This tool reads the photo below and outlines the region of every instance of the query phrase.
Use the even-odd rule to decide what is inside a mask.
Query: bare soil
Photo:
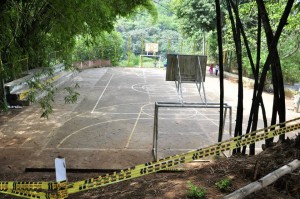
[[[159,198],[188,198],[189,182],[197,186],[205,189],[206,194],[205,198],[220,198],[262,177],[295,159],[300,159],[300,134],[293,140],[288,139],[283,143],[277,143],[271,148],[266,149],[261,153],[255,156],[235,156],[228,158],[221,157],[209,162],[194,162],[182,166],[187,169],[183,172],[161,173],[152,174],[139,178],[84,192],[71,195],[68,198],[112,198],[116,199],[121,198],[144,198],[148,199]],[[258,192],[251,194],[247,198],[269,199],[290,198],[300,198],[300,171],[299,169],[281,178],[273,184],[265,188]],[[0,179],[10,181],[53,181],[55,177],[54,173],[25,173],[18,174],[13,171],[9,174],[1,174]],[[95,177],[102,174],[96,173],[68,173],[68,178],[70,182]],[[231,180],[231,185],[225,190],[220,190],[216,185],[217,182],[226,178]],[[19,111],[13,110],[8,113],[1,113],[0,120],[2,124],[11,117],[15,116]],[[1,194],[0,198],[17,198],[12,196]]]

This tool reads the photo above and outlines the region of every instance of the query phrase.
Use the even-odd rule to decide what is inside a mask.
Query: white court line
[[[60,148],[61,145],[68,139],[72,136],[82,131],[83,130],[87,129],[91,127],[99,125],[108,123],[113,122],[123,121],[130,120],[136,120],[137,118],[127,118],[125,119],[120,119],[105,121],[97,123],[90,125],[87,126],[77,130],[63,138],[59,143],[60,144],[57,144],[56,148]],[[148,120],[151,118],[138,118],[140,119]]]
[[[140,110],[138,117],[137,117],[134,125],[130,135],[128,139],[127,143],[125,147],[125,149],[127,149],[132,138],[134,132],[136,128],[137,124],[139,120],[144,106],[147,106],[145,105],[141,107]]]
[[[103,95],[111,81],[114,75],[112,73],[112,75],[108,82],[103,91],[99,97],[98,100],[93,109],[91,112],[92,114],[96,108],[98,105],[98,104],[100,101]]]
[[[1,145],[0,149],[35,149],[35,147],[26,147],[22,146],[20,147],[21,146],[12,147],[8,147],[6,146],[2,147]]]

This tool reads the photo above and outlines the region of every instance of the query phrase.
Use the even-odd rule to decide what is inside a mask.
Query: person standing
[[[214,74],[213,73],[213,64],[211,64],[209,68],[210,75]]]
[[[215,69],[215,74],[217,77],[219,70],[219,66],[220,65],[216,64]]]

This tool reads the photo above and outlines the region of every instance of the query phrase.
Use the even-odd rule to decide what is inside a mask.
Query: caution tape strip
[[[7,194],[24,198],[28,198],[32,199],[36,198],[41,199],[57,199],[57,196],[54,194],[47,193],[43,192],[32,191],[26,190],[1,190],[0,188],[0,193],[2,193]]]
[[[0,190],[29,190],[33,191],[40,190],[58,190],[58,189],[66,187],[67,183],[66,181],[61,181],[63,182],[0,182]]]
[[[67,195],[112,184],[142,176],[171,168],[180,164],[186,163],[205,157],[219,154],[221,152],[231,150],[280,135],[299,129],[300,129],[300,123],[295,124],[288,126],[282,127],[287,124],[299,120],[300,118],[296,118],[286,122],[278,124],[262,129],[253,132],[248,134],[232,138],[232,139],[218,143],[214,145],[201,149],[194,150],[189,152],[164,158],[157,161],[142,164],[113,173],[72,183],[63,182],[59,183],[53,182],[0,182],[0,192],[12,195],[16,195],[29,198],[45,198],[49,199],[53,197],[53,195],[43,192],[39,192],[36,190],[58,190],[57,198],[65,198]],[[277,127],[281,127],[278,129],[274,129]]]
[[[116,172],[102,176],[72,183],[68,185],[68,194],[71,194],[112,184],[146,175],[152,173],[167,169],[178,165],[184,163],[186,163],[205,157],[219,154],[221,152],[231,150],[257,142],[290,132],[295,130],[300,129],[300,123],[265,132],[264,131],[271,128],[272,129],[277,126],[281,126],[285,124],[297,120],[295,119],[290,121],[253,132],[252,133],[236,137],[226,141],[201,149],[196,150],[181,154],[172,156],[158,160],[159,161],[142,164]]]
[[[67,190],[67,185],[68,185],[66,181],[61,181],[63,182],[0,182],[0,193],[2,193],[21,197],[26,198],[31,198],[48,199],[67,198],[68,195]],[[52,193],[48,191],[52,191],[54,193]]]
[[[0,182],[0,190],[4,189],[13,190],[57,190],[59,187],[58,183],[54,182]]]

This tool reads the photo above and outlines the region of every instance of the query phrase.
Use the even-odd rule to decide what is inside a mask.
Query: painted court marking
[[[67,149],[63,145],[70,137],[75,136],[80,133],[84,133],[86,129],[99,125],[114,122],[136,120],[130,132],[123,132],[126,133],[130,133],[125,146],[122,150],[127,150],[134,135],[137,126],[140,120],[153,120],[154,108],[148,106],[154,106],[154,102],[149,101],[148,103],[129,103],[119,104],[108,106],[102,107],[98,107],[100,102],[108,88],[113,78],[122,75],[120,71],[116,71],[113,69],[110,74],[108,71],[111,76],[105,86],[91,112],[91,114],[112,115],[123,115],[124,117],[129,116],[129,118],[115,119],[111,118],[111,120],[101,122],[92,124],[79,129],[66,136],[57,144],[56,149]],[[144,71],[137,76],[143,77],[144,83],[139,83],[131,85],[131,89],[137,92],[147,93],[149,97],[152,96],[158,96],[160,95],[169,97],[170,95],[173,96],[178,96],[175,88],[168,83],[162,85],[147,83],[147,76]],[[217,126],[213,119],[205,116],[205,114],[199,112],[195,109],[190,110],[181,110],[180,112],[176,111],[169,110],[160,112],[160,119],[165,120],[171,120],[175,118],[177,119],[193,121],[206,121],[208,120]],[[133,111],[124,112],[119,110],[118,109],[128,105],[132,105],[137,112]],[[110,112],[110,108],[114,107],[118,111],[114,112]],[[74,117],[80,117],[86,114],[82,113]],[[142,117],[148,115],[150,118]],[[198,115],[201,118],[197,118]],[[99,148],[94,150],[100,150]],[[138,107],[140,107],[138,112]],[[164,88],[166,91],[164,92]],[[152,140],[149,141],[152,142]]]
[[[136,117],[136,121],[131,132],[126,145],[125,148],[126,150],[128,148],[133,135],[139,120],[144,106],[147,106],[148,104],[145,105],[140,108],[140,111],[137,118]]]
[[[98,105],[102,97],[106,90],[112,79],[114,75],[113,73],[109,80],[107,84],[99,97],[94,107],[91,112],[92,114]]]

